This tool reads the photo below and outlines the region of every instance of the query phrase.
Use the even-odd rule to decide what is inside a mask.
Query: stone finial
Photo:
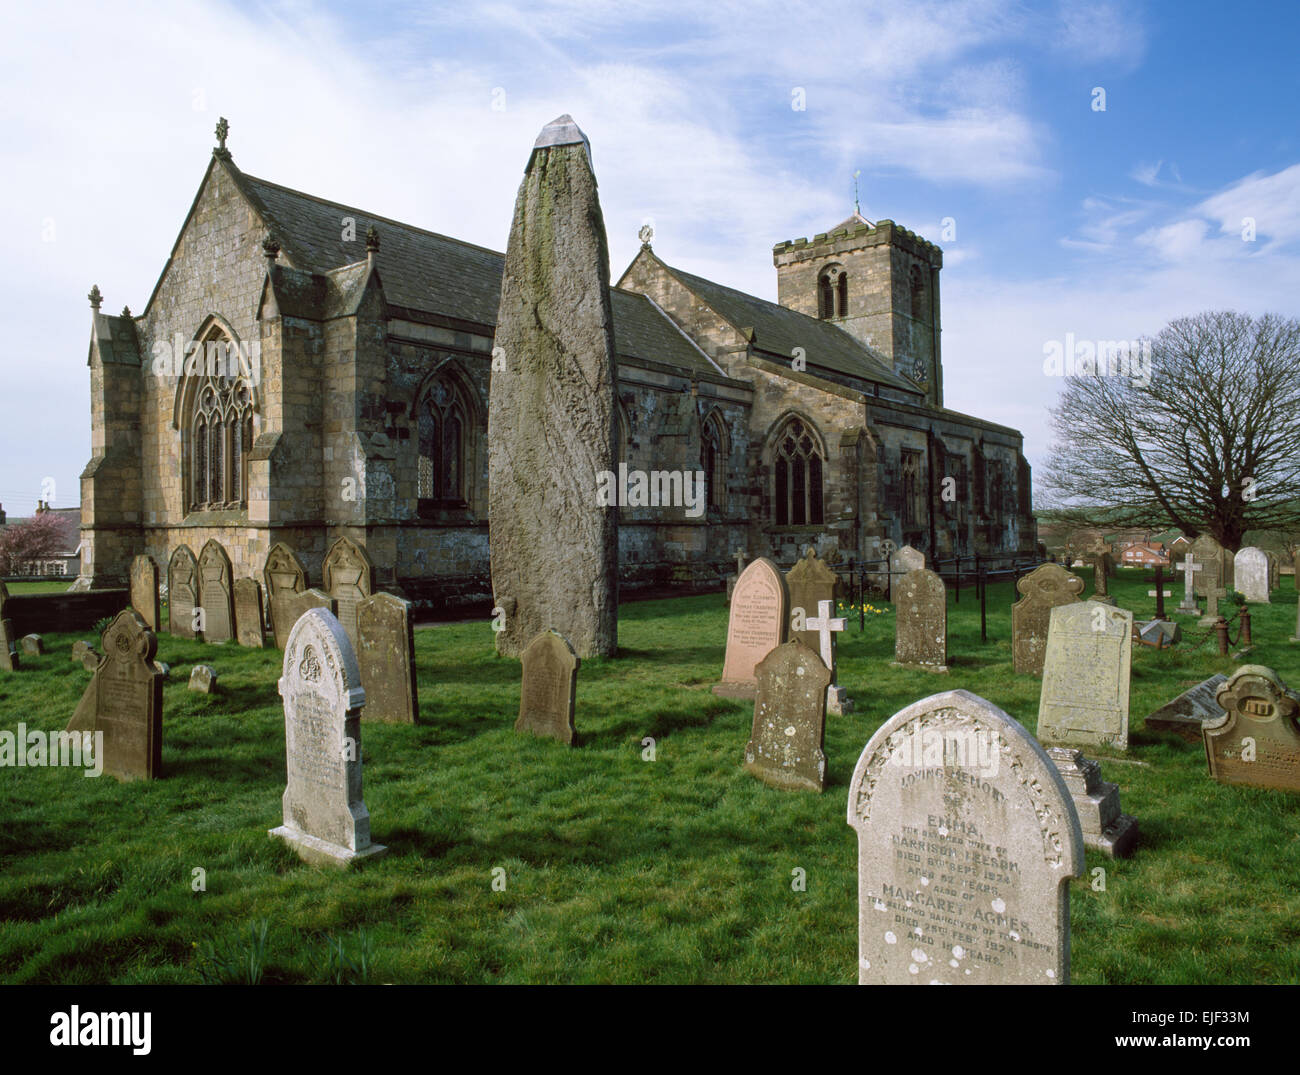
[[[123,309],[120,316],[125,319],[130,319],[134,315],[132,315],[128,305],[124,305]]]
[[[225,117],[220,117],[215,128],[215,134],[219,143],[214,149],[214,155],[226,159],[230,159],[230,153],[226,146],[226,139],[228,135],[229,125]]]
[[[653,226],[646,224],[639,229],[638,236],[641,242],[643,249],[650,250],[650,240],[653,238],[654,232]]]
[[[272,235],[268,234],[262,245],[263,252],[269,263],[274,264],[278,257],[282,247]]]
[[[101,306],[103,297],[100,290],[97,285],[92,285],[92,289],[87,296],[90,302],[93,311],[98,312]]]
[[[365,239],[368,262],[373,263],[375,258],[380,249],[380,239],[377,231],[373,224],[368,227]]]

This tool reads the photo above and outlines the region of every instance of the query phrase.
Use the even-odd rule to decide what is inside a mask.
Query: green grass
[[[826,721],[830,787],[823,795],[773,790],[741,770],[753,705],[715,698],[709,690],[721,671],[727,612],[721,594],[623,605],[618,659],[585,661],[579,675],[576,750],[515,734],[519,663],[494,657],[488,621],[416,631],[422,725],[364,725],[365,792],[375,838],[391,855],[348,874],[305,865],[266,832],[279,823],[284,777],[283,721],[276,689],[280,654],[161,637],[159,658],[173,667],[165,693],[164,778],[148,784],[87,779],[72,770],[0,768],[0,979],[10,983],[387,982],[749,982],[850,983],[856,980],[856,840],[845,821],[846,785],[869,735],[896,710],[930,693],[962,686],[996,703],[1034,730],[1040,681],[1011,671],[1009,584],[990,587],[989,643],[980,645],[978,604],[971,589],[950,610],[950,675],[891,669],[894,613],[870,614],[860,635],[855,613],[840,649],[841,679],[859,705],[855,714]],[[1132,745],[1120,761],[1102,755],[1104,778],[1120,783],[1124,810],[1140,819],[1142,842],[1133,860],[1087,859],[1106,870],[1106,891],[1072,883],[1073,979],[1083,983],[1243,983],[1300,981],[1300,796],[1222,786],[1208,779],[1201,747],[1143,732],[1141,717],[1199,679],[1235,666],[1209,646],[1159,651],[1135,646],[1132,679]],[[47,635],[48,652],[0,679],[0,728],[63,726],[90,677],[68,659],[71,635]],[[1254,606],[1255,660],[1300,685],[1300,645],[1287,645],[1295,624],[1295,594],[1288,579],[1269,607]],[[1111,586],[1122,605],[1150,615],[1153,603],[1136,571]],[[189,667],[202,661],[219,669],[219,694],[188,693]],[[807,871],[807,892],[790,890],[795,867]],[[643,761],[641,740],[657,740],[657,761]],[[206,892],[192,891],[193,870],[206,870]],[[505,870],[506,890],[491,887],[497,867]]]
[[[64,580],[49,581],[49,580],[25,582],[6,582],[6,588],[11,595],[65,593],[75,580],[69,578]]]

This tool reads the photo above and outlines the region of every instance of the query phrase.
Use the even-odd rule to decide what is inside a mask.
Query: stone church
[[[279,541],[295,548],[318,586],[325,552],[342,535],[366,547],[381,587],[403,593],[427,610],[482,605],[491,597],[487,514],[487,408],[503,254],[244,174],[231,158],[223,119],[210,163],[157,284],[140,313],[103,314],[98,286],[91,291],[92,458],[82,474],[83,588],[122,585],[134,555],[148,553],[164,566],[179,544],[196,551],[214,537],[231,556],[235,576],[260,578],[268,551]],[[630,470],[704,472],[704,510],[662,504],[619,507],[620,584],[624,592],[719,588],[738,550],[790,565],[808,543],[839,563],[877,556],[883,538],[924,550],[931,561],[959,554],[1008,557],[1035,549],[1029,473],[1018,431],[944,408],[940,337],[940,248],[886,219],[872,223],[856,213],[826,232],[774,246],[779,302],[773,303],[672,267],[646,241],[611,291],[618,365],[619,459]]]

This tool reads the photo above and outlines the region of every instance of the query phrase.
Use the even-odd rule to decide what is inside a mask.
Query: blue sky
[[[1300,290],[1300,131],[1297,124],[1299,4],[892,2],[809,4],[520,2],[352,7],[311,3],[142,3],[127,8],[55,3],[11,9],[0,51],[0,155],[8,196],[2,200],[4,392],[0,397],[0,501],[11,516],[27,514],[52,479],[56,507],[79,501],[78,475],[90,456],[87,290],[98,282],[108,310],[143,309],[207,163],[217,116],[229,117],[234,158],[246,172],[501,250],[522,168],[538,128],[570,111],[591,139],[616,279],[636,251],[638,227],[653,222],[656,250],[668,263],[774,299],[773,243],[826,229],[851,211],[853,171],[861,170],[862,211],[872,220],[889,217],[941,244],[946,404],[1024,430],[1029,461],[1039,466],[1051,447],[1046,415],[1061,386],[1041,369],[1050,340],[1132,339],[1156,333],[1171,318],[1211,307],[1296,315]],[[1255,241],[1242,240],[1245,217],[1255,220]],[[1092,109],[1096,86],[1105,90],[1105,112]]]

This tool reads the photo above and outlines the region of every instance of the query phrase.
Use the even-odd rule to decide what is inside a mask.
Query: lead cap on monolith
[[[538,150],[557,146],[581,144],[585,149],[589,165],[593,170],[589,140],[570,115],[566,113],[547,124],[542,130],[536,140],[526,169],[526,173],[530,170]]]

